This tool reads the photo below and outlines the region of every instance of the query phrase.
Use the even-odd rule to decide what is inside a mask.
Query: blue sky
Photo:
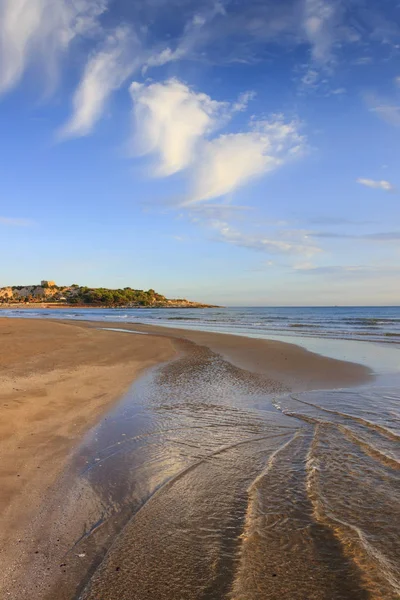
[[[273,305],[400,304],[400,3],[387,0],[227,0],[215,2],[169,0],[0,0],[0,256],[0,285],[30,284],[45,279],[96,286],[153,288],[167,295],[230,305]]]

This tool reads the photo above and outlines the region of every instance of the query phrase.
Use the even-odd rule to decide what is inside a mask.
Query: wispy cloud
[[[89,34],[98,27],[98,17],[106,10],[108,0],[0,0],[0,94],[12,88],[19,82],[27,67],[38,61],[53,83],[58,74],[59,61],[62,55],[76,37]]]
[[[335,62],[335,57],[344,45],[359,42],[364,54],[358,60],[365,60],[365,53],[373,41],[388,44],[398,36],[399,30],[394,18],[385,18],[383,10],[363,0],[346,3],[340,0],[287,0],[280,2],[273,0],[237,2],[220,1],[200,3],[190,0],[159,0],[149,2],[119,3],[120,25],[128,19],[147,40],[140,67],[145,70],[183,59],[215,63],[252,62],[262,59],[257,51],[261,45],[276,44],[292,48],[308,44],[312,58],[308,75],[309,82],[320,67]],[[6,91],[16,85],[29,65],[39,62],[41,67],[54,76],[57,72],[61,57],[77,37],[95,34],[103,37],[107,35],[100,23],[100,17],[113,3],[109,0],[0,0],[0,91]],[[154,39],[154,32],[160,29],[159,25],[169,20],[172,11],[176,11],[173,30],[168,32],[168,44]]]
[[[159,49],[151,50],[145,60],[142,70],[145,74],[149,68],[162,66],[168,63],[184,59],[194,58],[196,54],[196,50],[203,47],[209,40],[208,25],[217,17],[225,16],[226,13],[223,2],[217,1],[210,6],[199,10],[196,3],[196,12],[188,19],[181,35],[175,43],[173,48],[169,46]]]
[[[227,222],[215,220],[211,220],[208,225],[217,240],[239,247],[260,251],[269,254],[275,254],[301,256],[309,258],[321,252],[321,249],[314,243],[310,239],[304,232],[298,231],[283,231],[280,237],[274,236],[261,235],[253,232],[248,233],[240,231]]]
[[[376,180],[365,178],[358,178],[356,182],[364,186],[375,189],[379,189],[388,192],[392,192],[396,190],[395,186],[389,182],[385,180]]]
[[[313,62],[320,66],[332,60],[335,48],[345,42],[354,42],[356,38],[356,25],[350,31],[344,24],[346,13],[346,6],[339,0],[287,0],[280,2],[273,0],[249,0],[245,2],[234,3],[230,2],[215,2],[211,8],[207,8],[189,18],[181,36],[175,44],[154,54],[148,62],[149,66],[163,64],[183,57],[201,60],[209,59],[213,62],[252,62],[254,58],[253,50],[261,43],[271,43],[293,47],[306,44],[310,47]],[[181,6],[182,11],[193,4],[187,2]],[[353,20],[357,25],[357,19],[353,14],[358,12],[352,7]],[[167,2],[162,2],[157,4],[165,6]],[[198,3],[193,3],[197,10]]]
[[[232,108],[234,112],[239,112],[247,110],[249,102],[253,100],[256,96],[256,92],[254,91],[246,91],[239,96],[238,100],[234,103]]]
[[[70,119],[60,132],[60,137],[73,137],[84,136],[91,132],[95,124],[101,117],[107,102],[113,91],[117,90],[140,64],[139,52],[140,53],[138,38],[129,27],[124,26],[116,29],[113,33],[109,34],[102,47],[90,57],[83,74],[82,79],[75,93],[73,101],[73,113]]]
[[[313,59],[319,64],[328,62],[332,57],[332,47],[336,41],[335,28],[339,20],[339,3],[334,0],[305,0],[304,5],[304,19],[303,23],[306,36],[311,46]]]
[[[32,220],[19,218],[14,218],[10,217],[0,216],[0,225],[14,227],[29,227],[34,225],[34,222]]]

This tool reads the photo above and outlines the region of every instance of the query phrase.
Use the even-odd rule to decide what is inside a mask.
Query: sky
[[[400,295],[400,1],[389,0],[0,0],[0,286],[33,284],[47,278],[63,284],[145,289],[153,288],[167,296],[235,306],[324,305],[399,305]]]

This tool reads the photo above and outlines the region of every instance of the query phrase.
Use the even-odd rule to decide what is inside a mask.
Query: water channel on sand
[[[134,384],[129,394],[86,439],[75,458],[74,469],[80,471],[74,485],[63,491],[65,508],[61,528],[83,527],[73,533],[73,543],[64,549],[56,586],[49,578],[40,597],[53,600],[185,600],[338,599],[398,598],[400,549],[399,468],[399,398],[395,388],[368,388],[291,394],[280,385],[232,365],[205,348],[195,349],[171,363],[149,371]],[[60,535],[60,529],[54,526],[48,531],[51,540]],[[60,518],[55,507],[54,520]]]

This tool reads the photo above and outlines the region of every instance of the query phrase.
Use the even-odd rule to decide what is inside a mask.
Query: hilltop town
[[[169,299],[151,289],[145,291],[126,287],[122,289],[92,288],[75,284],[67,286],[61,286],[50,280],[42,280],[40,285],[11,286],[0,288],[0,305],[4,307],[17,306],[28,306],[32,305],[45,307],[73,305],[77,307],[118,307],[133,308],[137,307],[168,308],[208,308],[212,306],[183,299]]]

